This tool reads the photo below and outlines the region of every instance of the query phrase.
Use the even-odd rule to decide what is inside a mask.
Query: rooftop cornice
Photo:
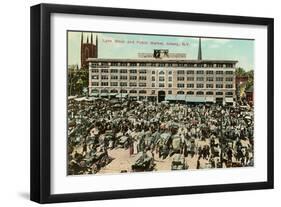
[[[160,63],[158,62],[167,63],[194,63],[198,64],[203,63],[201,64],[208,63],[234,63],[232,64],[239,62],[236,60],[201,60],[183,59],[147,59],[149,58],[141,59],[138,58],[134,59],[127,59],[103,58],[88,58],[87,61],[90,62],[125,62],[132,63],[130,62],[147,63],[153,63],[151,62]]]

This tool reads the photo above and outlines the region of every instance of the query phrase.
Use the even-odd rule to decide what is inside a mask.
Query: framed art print
[[[61,202],[171,195],[273,188],[273,20],[269,18],[233,16],[142,10],[45,4],[41,4],[31,7],[31,200],[41,203]]]

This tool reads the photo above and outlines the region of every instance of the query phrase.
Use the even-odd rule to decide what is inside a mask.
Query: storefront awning
[[[210,96],[209,97],[207,96],[205,100],[207,102],[215,102],[215,98]]]
[[[205,101],[205,97],[191,96],[186,96],[186,102],[200,103],[204,103]]]
[[[186,95],[181,94],[177,94],[179,95],[176,95],[176,100],[181,101],[185,101],[186,97]]]
[[[168,95],[165,97],[165,101],[172,101],[176,100],[176,96],[174,95]]]
[[[183,94],[180,94],[176,95],[168,95],[165,97],[165,101],[185,101],[185,96],[187,96]]]

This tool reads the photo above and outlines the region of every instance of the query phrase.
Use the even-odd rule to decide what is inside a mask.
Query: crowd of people
[[[254,117],[253,108],[248,106],[228,106],[200,104],[186,105],[188,104],[168,103],[144,102],[136,101],[99,99],[91,100],[77,100],[73,99],[68,101],[68,174],[72,175],[97,173],[103,167],[110,163],[112,159],[108,154],[108,150],[119,148],[129,149],[130,155],[141,153],[154,159],[155,155],[164,160],[175,153],[183,155],[185,157],[193,157],[197,159],[197,169],[206,168],[241,167],[254,165]]]

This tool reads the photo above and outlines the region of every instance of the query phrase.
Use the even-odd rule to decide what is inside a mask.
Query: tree
[[[254,72],[253,70],[245,71],[246,70],[240,67],[238,68],[237,68],[235,72],[236,76],[241,77],[247,77],[247,82],[243,82],[238,84],[238,89],[239,97],[242,97],[246,95],[245,92],[246,91],[252,87],[253,87],[254,81]]]
[[[88,87],[89,74],[88,69],[78,68],[78,66],[69,66],[68,69],[68,81],[67,85],[68,93],[69,96],[74,95],[79,95],[77,96],[83,95],[83,88]]]
[[[247,73],[246,72],[243,68],[239,67],[238,67],[235,72],[237,76],[243,76]]]
[[[248,71],[246,74],[248,77],[248,81],[246,85],[246,90],[247,90],[253,86],[254,84],[254,71],[252,70]]]

